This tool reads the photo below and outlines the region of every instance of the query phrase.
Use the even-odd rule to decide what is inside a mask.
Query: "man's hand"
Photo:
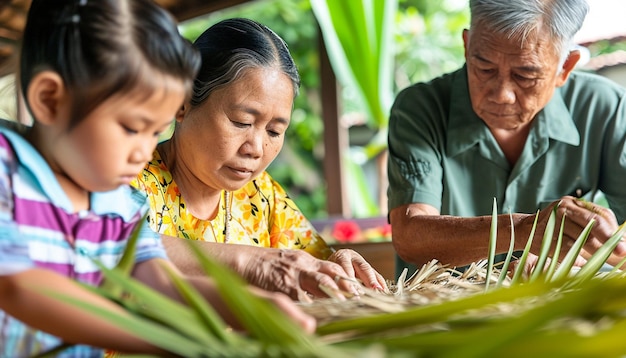
[[[566,196],[557,201],[553,202],[550,206],[540,212],[537,231],[538,235],[543,232],[550,214],[556,205],[556,223],[554,236],[554,240],[556,241],[562,218],[565,217],[562,245],[559,256],[562,259],[572,246],[587,224],[593,219],[594,221],[593,227],[580,255],[576,260],[575,266],[581,266],[585,264],[587,259],[601,247],[618,229],[618,225],[616,217],[612,210],[584,200],[570,196]],[[616,247],[608,263],[615,265],[618,261],[626,255],[626,243],[621,242]],[[541,239],[535,238],[532,245],[531,252],[538,254],[541,243]]]

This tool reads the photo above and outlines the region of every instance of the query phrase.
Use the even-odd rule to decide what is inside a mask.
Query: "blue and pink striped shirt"
[[[48,269],[62,275],[90,285],[98,285],[101,281],[101,274],[92,260],[97,259],[109,267],[115,266],[123,254],[128,237],[147,209],[145,195],[125,185],[113,191],[90,194],[90,211],[74,213],[69,199],[65,194],[45,160],[19,133],[0,127],[0,275],[9,275],[36,267]],[[54,348],[62,342],[57,337],[32,329],[0,310],[0,357],[26,357]],[[158,235],[151,230],[148,225],[143,225],[136,256],[137,262],[155,258],[165,258],[166,255]],[[103,354],[100,349],[84,346],[77,346],[63,352],[61,356],[82,357],[97,357]]]

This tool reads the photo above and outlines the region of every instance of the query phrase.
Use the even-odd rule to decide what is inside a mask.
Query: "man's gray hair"
[[[470,0],[471,26],[482,25],[495,32],[509,37],[524,40],[535,30],[540,26],[546,27],[556,50],[563,62],[566,58],[573,44],[573,37],[580,29],[588,12],[588,5],[586,0]]]

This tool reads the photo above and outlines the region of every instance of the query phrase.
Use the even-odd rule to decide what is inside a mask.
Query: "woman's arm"
[[[246,245],[226,244],[198,241],[198,246],[204,254],[229,267],[240,275],[249,283],[262,289],[284,293],[294,299],[303,298],[302,294],[306,292],[317,297],[328,297],[320,288],[321,284],[333,290],[339,290],[353,294],[358,294],[358,288],[349,280],[336,280],[335,277],[352,277],[339,264],[326,260],[317,259],[310,254],[302,250],[295,250],[268,248]],[[186,239],[163,236],[162,239],[169,258],[185,275],[206,276],[189,247],[189,243]]]

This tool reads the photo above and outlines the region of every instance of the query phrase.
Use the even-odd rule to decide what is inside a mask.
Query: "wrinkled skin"
[[[605,207],[570,196],[566,196],[557,201],[553,202],[550,206],[540,212],[538,222],[537,233],[544,233],[551,212],[556,206],[555,230],[550,257],[555,249],[561,222],[565,216],[562,243],[559,255],[559,260],[563,259],[583,230],[591,220],[595,221],[585,244],[574,264],[576,266],[583,266],[588,260],[618,229],[618,222],[613,211]],[[538,237],[532,242],[531,253],[528,257],[524,269],[527,276],[536,268],[538,258],[534,253],[539,254],[542,243],[542,235],[535,235]],[[615,267],[626,255],[626,243],[622,239],[606,262]],[[509,271],[514,272],[519,262],[513,262]],[[545,270],[550,261],[543,266]],[[535,219],[529,216],[528,220]]]
[[[274,249],[262,255],[258,255],[248,262],[243,271],[243,275],[249,283],[268,290],[282,292],[295,299],[306,301],[309,296],[318,297],[328,297],[321,287],[325,286],[341,298],[354,295],[359,295],[362,287],[355,277],[359,277],[367,287],[388,291],[384,278],[360,255],[351,249],[341,249],[332,254],[328,260],[320,260],[301,250]]]

